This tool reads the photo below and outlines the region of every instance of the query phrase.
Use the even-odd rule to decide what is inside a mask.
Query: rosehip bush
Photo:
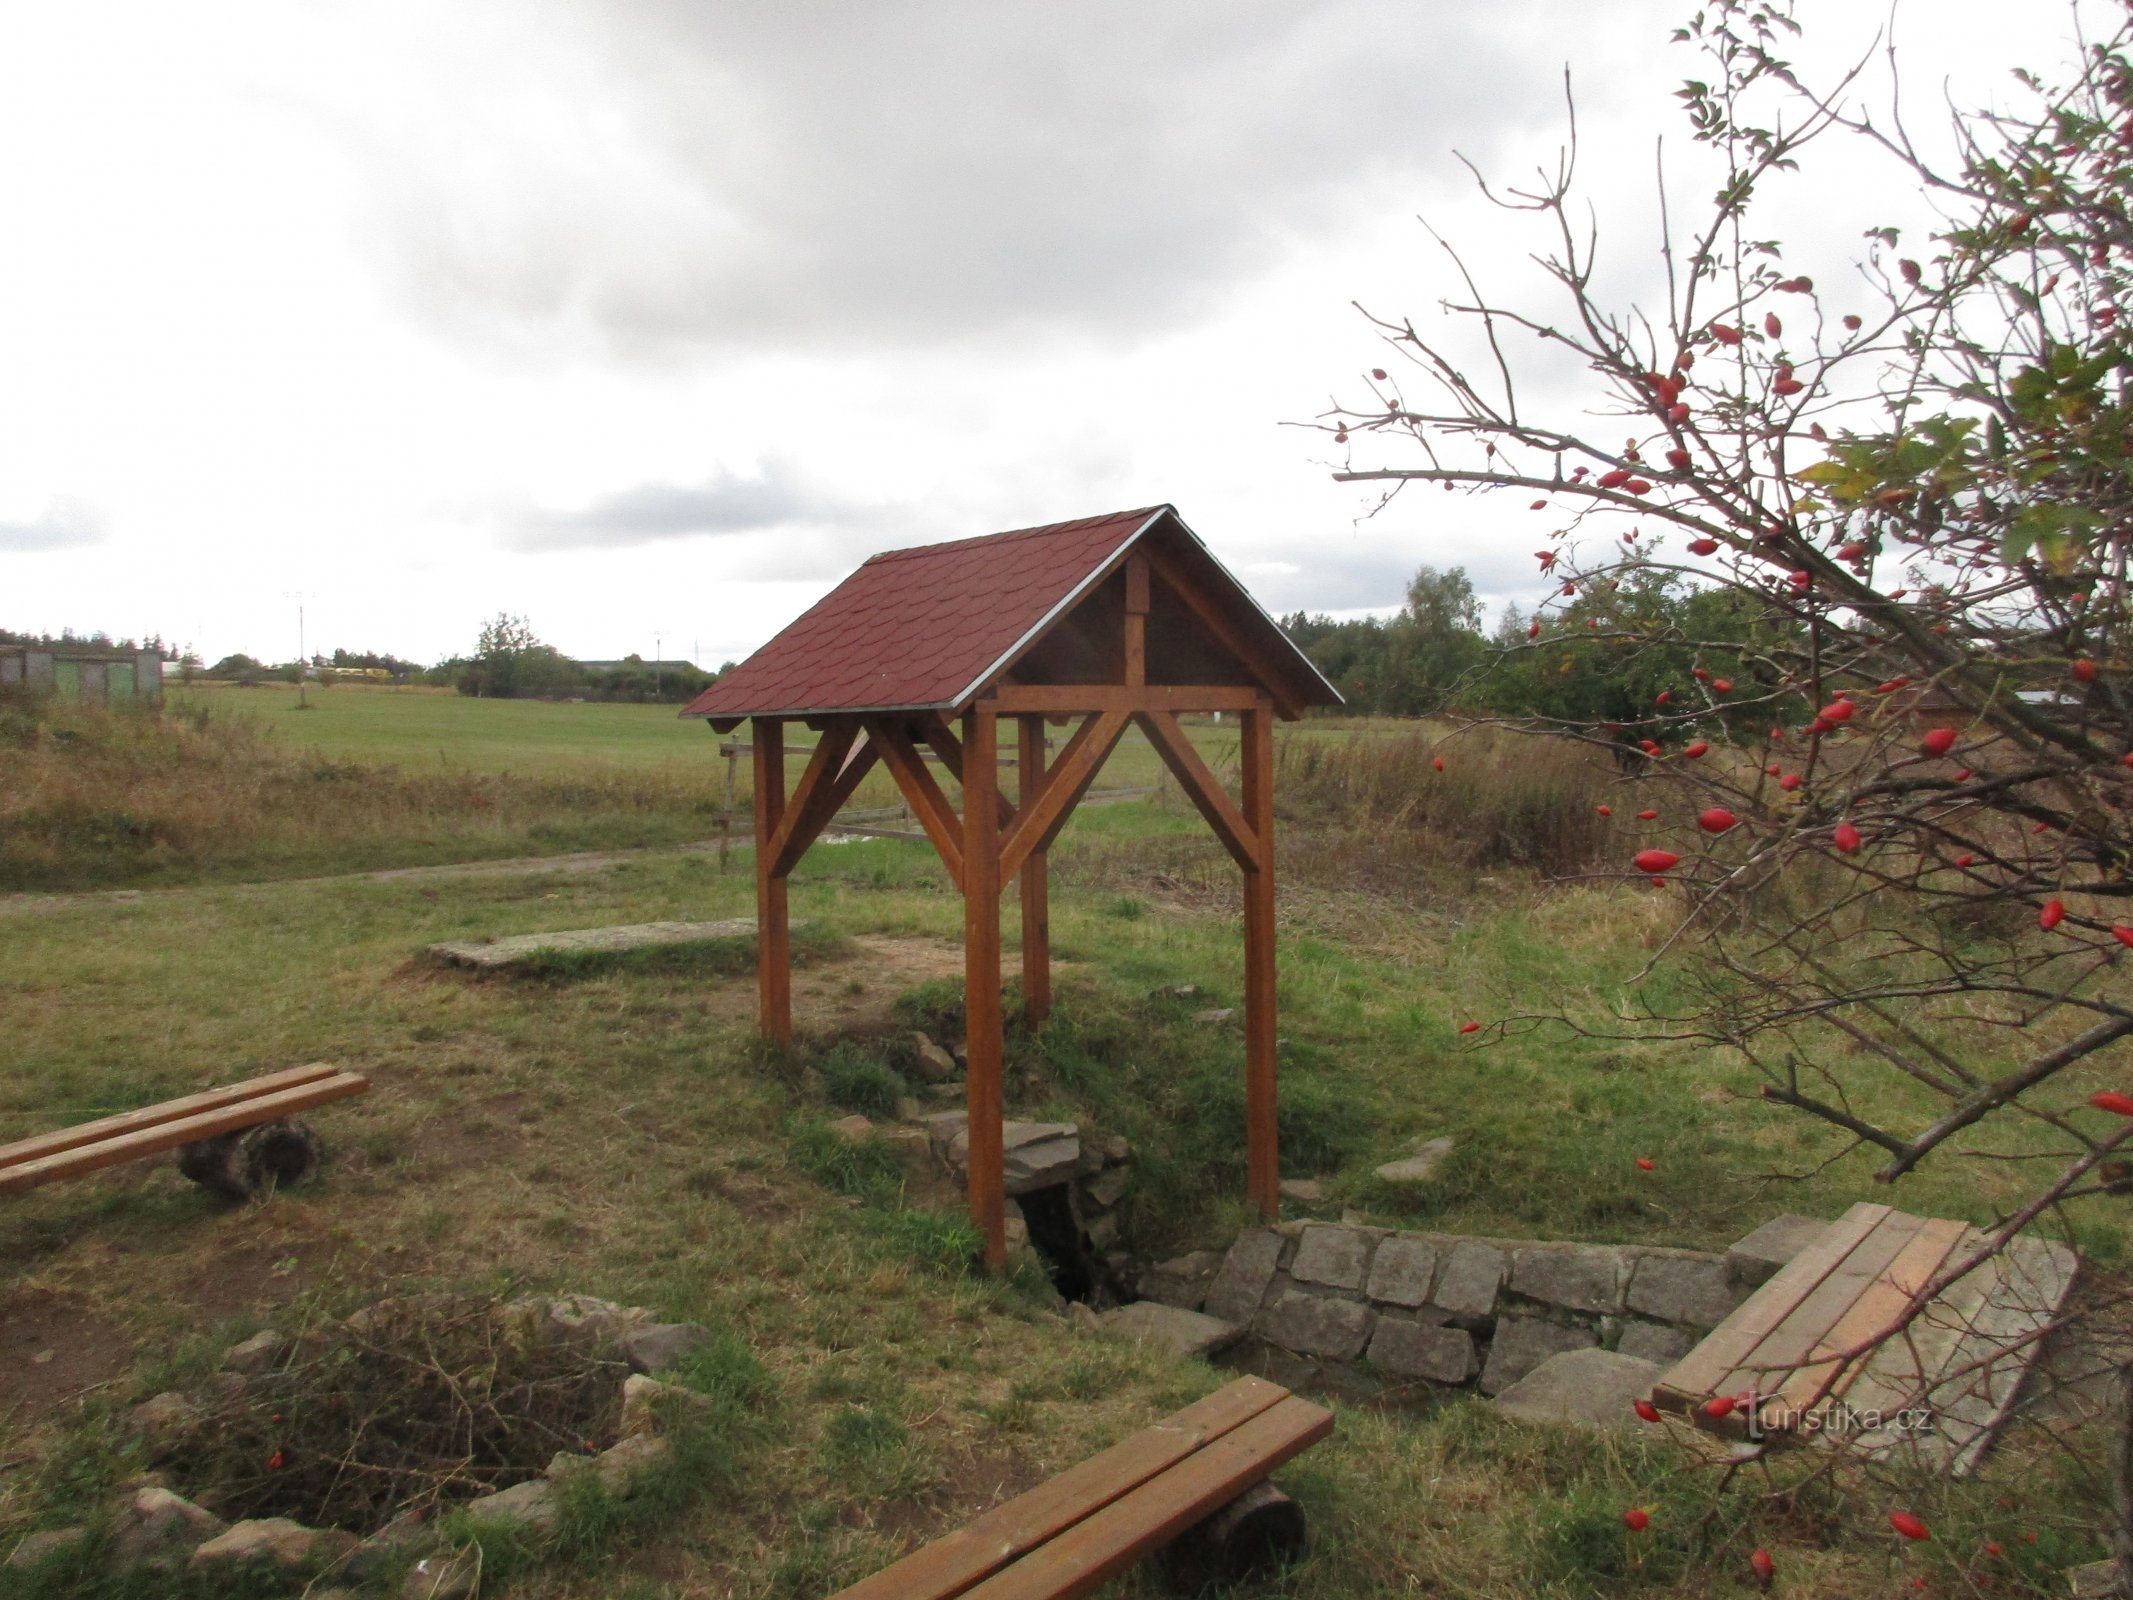
[[[2133,27],[2125,4],[2080,3],[2071,15],[2110,24],[2055,74],[2021,71],[1991,110],[1956,114],[1946,159],[1914,142],[1896,108],[1863,99],[1858,73],[1828,91],[1807,84],[1783,55],[1798,30],[1790,0],[1711,0],[1674,37],[1700,58],[1682,91],[1697,182],[1716,177],[1700,213],[1669,193],[1664,250],[1643,303],[1609,304],[1597,260],[1605,236],[1574,189],[1577,146],[1535,187],[1483,192],[1542,237],[1533,292],[1492,292],[1452,249],[1460,287],[1438,324],[1372,315],[1390,376],[1319,420],[1347,446],[1341,481],[1514,498],[1522,542],[1543,525],[1524,511],[1538,495],[1552,514],[1531,609],[1499,635],[1494,673],[1539,687],[1492,702],[1530,732],[1608,744],[1640,773],[1681,787],[1669,850],[1625,833],[1618,868],[1642,892],[1678,896],[1685,927],[1668,948],[1682,976],[1640,1028],[1730,1050],[1759,1070],[1766,1099],[1823,1121],[1889,1184],[1933,1157],[1990,1152],[2004,1207],[1985,1252],[2040,1222],[2075,1230],[2128,1185],[2133,1009],[2125,930],[2133,921],[2133,189]],[[1924,236],[1870,219],[1861,244],[1794,261],[1758,218],[1779,185],[1813,182],[1810,146],[1871,164],[1939,219]],[[2115,1455],[2119,1555],[2133,1561],[2133,1435]],[[1892,1338],[1982,1252],[1961,1252],[1883,1332]],[[1608,694],[1565,688],[1609,651]],[[1583,400],[1556,404],[1566,354],[1584,372]],[[1643,596],[1688,595],[1660,620]]]

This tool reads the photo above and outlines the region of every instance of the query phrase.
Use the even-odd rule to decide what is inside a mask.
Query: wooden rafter
[[[1207,766],[1179,726],[1173,714],[1165,711],[1142,711],[1134,717],[1181,786],[1237,863],[1247,871],[1257,870],[1261,856],[1261,842],[1216,775]]]
[[[1197,619],[1242,663],[1251,663],[1263,653],[1238,630],[1233,621],[1208,599],[1191,577],[1168,553],[1151,545],[1146,553],[1154,570],[1180,598]],[[1293,718],[1301,715],[1302,707],[1294,701],[1293,695],[1270,676],[1267,683],[1283,716]]]
[[[1012,826],[1001,842],[1001,878],[1014,874],[1032,853],[1047,850],[1115,745],[1131,718],[1125,709],[1111,709],[1088,718],[1065,747],[1033,800],[1018,808]]]
[[[787,876],[879,759],[879,750],[872,739],[863,738],[858,722],[844,719],[824,729],[771,841],[772,874],[781,877]]]
[[[870,741],[879,751],[880,757],[935,847],[959,891],[964,887],[963,823],[937,783],[899,719],[868,719],[864,725]]]

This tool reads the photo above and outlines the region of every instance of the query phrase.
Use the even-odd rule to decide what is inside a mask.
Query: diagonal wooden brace
[[[1089,718],[1067,744],[1034,800],[1017,809],[1012,826],[1002,841],[1000,873],[1003,880],[1016,872],[1031,853],[1048,849],[1128,725],[1131,713],[1115,708]]]
[[[822,731],[808,764],[773,833],[769,846],[772,876],[786,877],[879,757],[871,742],[855,751],[860,732],[857,721],[840,721]]]
[[[1261,842],[1216,775],[1207,766],[1169,711],[1150,710],[1137,713],[1135,718],[1181,786],[1238,864],[1248,872],[1258,870],[1263,856]]]
[[[963,889],[965,880],[962,843],[963,825],[899,720],[867,719],[865,728],[870,744],[874,746],[935,847],[959,892]]]

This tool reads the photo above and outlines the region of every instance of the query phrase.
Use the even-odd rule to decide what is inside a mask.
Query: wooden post
[[[786,879],[774,871],[772,842],[785,808],[784,738],[781,720],[758,718],[752,723],[756,878],[758,918],[757,956],[760,1030],[765,1037],[783,1049],[792,1044],[790,985],[790,945]]]
[[[966,970],[968,1194],[973,1220],[983,1235],[985,1265],[997,1269],[1005,1263],[1003,1164],[1003,1037],[1001,1012],[1000,873],[996,712],[976,708],[964,717],[963,828]]]
[[[1040,849],[1029,854],[1019,873],[1022,922],[1022,960],[1026,1018],[1033,1030],[1043,1024],[1051,1011],[1047,856]],[[1044,718],[1034,715],[1018,717],[1019,747],[1018,803],[1027,806],[1041,787],[1046,765],[1046,740]]]
[[[1276,1045],[1276,931],[1275,926],[1272,707],[1263,697],[1258,707],[1243,714],[1241,761],[1242,807],[1245,821],[1259,840],[1257,869],[1246,868],[1244,887],[1246,1083],[1249,1203],[1256,1214],[1269,1224],[1278,1218],[1279,1200]]]

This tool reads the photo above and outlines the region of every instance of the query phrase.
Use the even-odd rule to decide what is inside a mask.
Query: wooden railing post
[[[1003,1164],[1003,1033],[1001,1012],[1000,867],[998,799],[997,714],[989,709],[973,709],[963,720],[963,886],[965,898],[968,1193],[973,1220],[983,1236],[985,1265],[997,1269],[1005,1263]]]
[[[1252,1209],[1265,1222],[1276,1220],[1279,1208],[1278,1103],[1276,1057],[1276,930],[1275,926],[1272,707],[1263,697],[1258,707],[1243,714],[1240,767],[1243,817],[1258,843],[1257,861],[1244,871],[1245,1001],[1248,1197]]]
[[[1026,1019],[1033,1029],[1043,1025],[1051,1011],[1051,978],[1048,912],[1048,865],[1045,851],[1032,851],[1019,870],[1022,923],[1022,961]],[[1019,735],[1018,802],[1026,805],[1042,787],[1046,757],[1045,719],[1037,715],[1017,718]]]
[[[786,805],[782,721],[761,717],[752,723],[757,911],[757,970],[759,994],[759,1027],[764,1037],[784,1049],[792,1044],[790,988],[790,943],[786,879],[775,871],[773,842]]]

